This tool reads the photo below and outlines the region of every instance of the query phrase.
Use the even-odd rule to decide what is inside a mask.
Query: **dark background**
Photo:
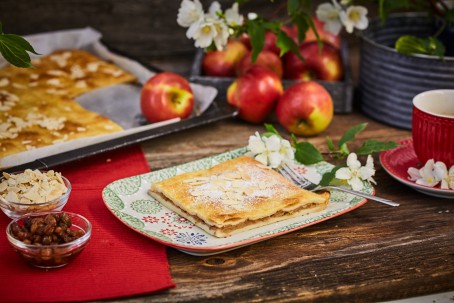
[[[0,0],[0,20],[3,25],[3,32],[24,35],[66,29],[81,28],[89,26],[103,33],[103,41],[112,48],[147,63],[155,65],[165,70],[170,70],[186,74],[190,73],[187,62],[193,58],[195,50],[192,40],[187,39],[185,35],[186,29],[179,26],[176,21],[178,11],[181,1],[176,0],[17,0]],[[286,17],[285,1],[279,0],[272,1],[260,0],[255,0],[239,7],[241,13],[256,12],[264,17],[282,20]],[[233,0],[225,1],[220,0],[223,10],[231,6],[234,2]],[[206,12],[211,1],[202,1]]]

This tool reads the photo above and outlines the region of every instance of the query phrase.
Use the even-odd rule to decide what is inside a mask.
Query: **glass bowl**
[[[6,230],[7,237],[9,242],[18,254],[28,263],[33,266],[41,268],[56,268],[64,266],[68,264],[81,253],[88,243],[91,237],[92,225],[87,219],[78,214],[66,212],[51,211],[53,212],[34,213],[25,215],[10,222]],[[50,228],[46,230],[46,224],[44,224],[44,230],[39,231],[40,228],[38,223],[33,227],[36,218],[42,218],[44,222],[49,223],[49,226],[54,226],[54,229]],[[70,227],[62,233],[58,228],[62,222],[68,223],[68,219]],[[52,237],[54,236],[59,239],[50,244],[46,243],[45,235]],[[56,219],[56,224],[50,224],[51,220],[47,220],[48,216],[63,218],[63,214],[65,219]],[[36,238],[39,233],[45,236],[38,239]],[[29,234],[19,234],[25,231],[29,231]],[[74,234],[79,233],[78,239]],[[36,230],[32,234],[30,230]]]
[[[69,180],[63,176],[61,177],[67,189],[67,191],[61,196],[57,198],[50,201],[45,202],[33,203],[26,203],[12,202],[6,200],[0,196],[0,207],[2,210],[9,218],[14,219],[18,218],[23,215],[30,213],[42,212],[51,211],[61,211],[67,202],[72,188],[71,184]],[[3,175],[0,179],[0,184],[6,179]],[[22,173],[23,172],[16,172],[11,175]]]

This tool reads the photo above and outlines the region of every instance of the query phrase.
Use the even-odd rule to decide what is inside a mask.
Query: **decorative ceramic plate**
[[[224,238],[217,238],[198,228],[189,221],[163,206],[147,193],[151,183],[163,180],[181,173],[209,168],[224,161],[238,157],[246,153],[246,147],[181,165],[160,170],[115,181],[104,188],[102,195],[106,207],[122,222],[134,230],[165,245],[170,246],[190,254],[202,256],[214,254],[234,249],[274,237],[312,225],[337,216],[352,210],[366,203],[368,200],[337,191],[333,191],[327,208],[323,211],[285,220]],[[314,166],[318,173],[322,174],[332,168],[331,164],[323,162]],[[364,189],[365,193],[374,194],[374,189],[368,184]]]
[[[398,142],[401,146],[391,150],[385,151],[380,153],[380,161],[383,167],[393,178],[402,183],[409,186],[415,190],[425,194],[437,197],[453,199],[454,197],[454,190],[447,190],[436,187],[430,187],[417,184],[415,182],[408,179],[409,176],[407,172],[408,168],[412,167],[419,168],[421,165],[417,157],[413,147],[413,142],[411,138]]]

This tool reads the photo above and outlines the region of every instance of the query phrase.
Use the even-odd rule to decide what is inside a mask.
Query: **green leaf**
[[[270,132],[277,134],[279,134],[278,132],[272,124],[264,123],[266,124],[264,124],[267,131]]]
[[[295,149],[296,149],[295,154],[295,159],[299,162],[306,165],[314,164],[324,160],[323,156],[322,155],[315,146],[308,142],[300,142],[296,144]]]
[[[330,184],[335,178],[336,171],[345,166],[335,166],[331,171],[327,172],[326,173],[322,175],[322,180],[321,178],[320,185],[322,186],[326,186]]]
[[[280,56],[282,57],[286,52],[291,51],[297,55],[301,60],[305,60],[304,59],[301,54],[300,54],[298,45],[296,44],[294,40],[289,37],[285,32],[286,31],[279,30],[277,37],[276,45],[280,48]]]
[[[37,54],[33,48],[30,43],[23,38],[19,36],[12,34],[6,34],[0,33],[0,52],[5,59],[10,63],[15,66],[20,67],[25,67],[27,68],[32,67],[30,58],[27,52]]]
[[[265,28],[262,23],[263,22],[259,19],[260,20],[254,19],[256,20],[249,20],[245,23],[247,23],[247,32],[250,37],[252,49],[252,56],[251,61],[254,62],[256,61],[258,55],[263,48],[264,44],[265,36]]]
[[[338,154],[337,158],[342,158],[346,156],[348,156],[348,155],[350,152],[346,143],[345,143],[341,145],[340,144],[339,151],[339,156]]]
[[[390,141],[386,142],[376,141],[378,140],[369,139],[363,143],[363,145],[356,150],[354,151],[359,155],[364,155],[371,154],[371,153],[383,151],[395,148],[399,146],[397,143]]]
[[[296,146],[298,142],[297,143],[297,138],[295,134],[291,133],[291,140],[292,146]]]
[[[267,131],[261,135],[267,137],[274,135],[276,135],[281,138],[282,138],[278,131],[276,130],[272,124],[268,124],[266,123],[264,124]]]
[[[445,51],[445,47],[442,42],[437,39],[433,37],[425,38],[420,38],[413,36],[409,35],[405,35],[400,37],[396,42],[395,47],[398,52],[404,54],[421,54],[437,56],[442,59],[444,55]]]
[[[296,10],[297,12],[300,6],[300,1],[298,0],[288,0],[287,3],[287,7],[288,15],[292,15]]]
[[[342,150],[342,146],[346,143],[353,140],[357,134],[363,130],[367,127],[367,123],[363,123],[356,125],[346,131],[344,135],[341,138],[338,144],[340,150],[341,148]]]
[[[327,137],[327,145],[330,151],[335,151],[335,147],[333,142],[331,138],[329,137]]]

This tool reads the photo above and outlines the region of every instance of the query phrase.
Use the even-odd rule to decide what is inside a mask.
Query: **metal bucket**
[[[399,14],[390,16],[386,23],[382,24],[380,20],[373,20],[367,29],[361,33],[361,50],[359,87],[360,97],[360,108],[364,113],[372,118],[390,125],[411,130],[412,100],[414,96],[424,91],[436,89],[454,89],[454,57],[446,57],[442,60],[436,56],[418,55],[405,55],[397,53],[394,49],[395,41],[401,36],[407,34],[422,37],[427,37],[434,31],[433,22],[422,14]]]

